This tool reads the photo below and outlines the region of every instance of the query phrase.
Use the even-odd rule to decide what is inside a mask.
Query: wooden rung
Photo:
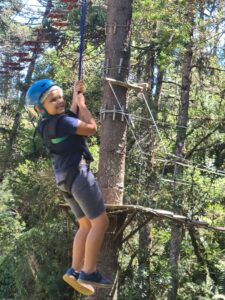
[[[114,79],[113,78],[105,77],[105,80],[110,82],[114,85],[122,86],[127,88],[128,89],[135,89],[140,91],[144,91],[143,90],[148,88],[148,84],[146,83],[135,83],[135,84],[133,83],[125,82]]]
[[[160,215],[167,216],[173,216],[173,212],[165,210],[159,209],[154,209],[155,212]]]
[[[107,212],[109,213],[116,214],[125,213],[129,214],[133,214],[133,216],[132,217],[128,217],[128,221],[125,221],[126,225],[126,227],[135,216],[144,215],[146,216],[146,220],[142,223],[141,227],[139,227],[136,229],[124,239],[124,241],[128,239],[129,237],[135,233],[145,224],[156,217],[156,218],[167,219],[174,222],[182,223],[187,226],[208,229],[223,232],[225,233],[225,227],[217,226],[213,226],[204,221],[198,220],[192,220],[185,216],[174,214],[173,212],[165,210],[159,209],[154,209],[147,207],[143,207],[139,205],[127,205],[129,204],[124,205],[106,204]],[[62,205],[61,203],[58,205],[64,209],[69,209],[69,205],[64,203]],[[124,227],[116,233],[119,234],[125,229],[125,226],[121,226]]]
[[[225,228],[224,227],[214,226],[210,226],[208,227],[214,230],[221,231],[225,232]]]

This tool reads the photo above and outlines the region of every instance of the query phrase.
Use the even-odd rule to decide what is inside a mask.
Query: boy
[[[38,129],[46,145],[51,152],[53,168],[57,185],[63,192],[65,200],[68,202],[79,223],[79,228],[74,238],[72,253],[72,265],[63,276],[64,280],[75,289],[81,293],[86,295],[90,295],[94,293],[94,287],[110,288],[113,284],[107,279],[102,277],[100,273],[96,270],[96,262],[105,233],[108,226],[108,220],[101,192],[97,183],[92,173],[89,169],[89,162],[93,159],[85,143],[84,136],[90,136],[96,133],[97,128],[95,120],[86,105],[83,93],[83,85],[81,81],[77,81],[74,86],[73,98],[71,107],[69,112],[65,114],[65,104],[62,90],[54,81],[47,79],[36,81],[28,90],[26,96],[26,101],[28,105],[34,105],[35,109],[42,117],[38,125]]]

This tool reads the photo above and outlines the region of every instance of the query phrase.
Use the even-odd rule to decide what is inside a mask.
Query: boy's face
[[[62,91],[61,91],[57,89],[50,92],[45,100],[44,99],[43,105],[47,112],[51,115],[56,115],[61,114],[65,112],[65,103],[63,97]]]

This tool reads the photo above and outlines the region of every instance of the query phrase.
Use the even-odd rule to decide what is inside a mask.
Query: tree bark
[[[127,129],[126,122],[121,122],[121,115],[117,114],[114,122],[112,118],[112,114],[106,113],[105,118],[102,122],[101,131],[100,161],[99,166],[99,181],[107,203],[122,204],[124,184],[125,159],[126,149],[126,131]],[[124,81],[128,78],[129,71],[130,51],[130,36],[131,8],[132,0],[119,0],[115,1],[109,0],[108,5],[106,31],[107,35],[106,36],[105,57],[106,63],[106,76],[117,80]],[[117,110],[121,110],[110,87],[108,82],[105,81],[104,86],[103,103],[103,107],[107,109],[113,109],[115,105]],[[114,87],[114,90],[120,102],[121,107],[127,108],[127,89],[124,87]],[[121,63],[121,69],[118,67]]]
[[[200,243],[198,245],[198,239],[196,235],[197,232],[196,231],[194,228],[190,228],[189,231],[189,235],[190,233],[191,240],[195,255],[196,255],[197,261],[200,267],[201,267],[200,270],[202,270],[198,273],[198,277],[202,279],[203,283],[206,279],[207,273],[206,269],[206,265],[205,261],[203,257],[204,253],[204,249]]]
[[[180,225],[175,224],[176,225],[173,225],[171,231],[172,229],[170,244],[170,255],[169,260],[171,276],[171,283],[170,288],[168,292],[168,300],[175,300],[177,297],[177,293],[179,285],[179,275],[178,273],[179,269],[180,249],[182,238],[182,229]]]
[[[202,282],[205,282],[208,273],[215,285],[218,283],[219,277],[218,275],[219,273],[216,266],[216,262],[212,260],[209,260],[208,257],[207,252],[202,242],[201,243],[201,238],[199,232],[194,228],[190,228],[189,231],[193,248],[199,265],[200,266],[198,274],[198,280],[202,279]]]
[[[104,198],[106,203],[115,204],[123,204],[125,164],[126,146],[126,141],[127,125],[125,119],[122,122],[121,114],[116,114],[114,121],[112,113],[105,112],[105,116],[102,120],[100,142],[101,142],[100,151],[99,173],[98,178]],[[128,79],[130,59],[130,28],[132,13],[132,0],[108,0],[107,7],[106,35],[105,56],[105,75],[116,80],[125,81]],[[97,291],[95,295],[89,298],[94,299],[117,299],[117,292],[118,252],[119,241],[114,241],[112,237],[112,233],[118,221],[115,217],[113,220],[110,220],[110,226],[105,239],[100,257],[100,271],[106,276],[114,280],[115,285],[111,291],[102,289]],[[105,81],[104,85],[103,102],[102,107],[107,110],[115,108],[120,111],[122,106],[124,110],[128,107],[127,98],[127,88],[119,86],[113,86],[114,91],[120,104],[119,105],[114,94],[111,89],[109,82]]]
[[[159,110],[161,98],[162,88],[163,79],[164,75],[164,70],[162,70],[158,69],[158,71],[156,83],[156,90],[154,102],[155,104],[156,115],[155,116],[157,120],[157,114]]]
[[[140,276],[140,281],[139,283],[142,287],[142,292],[143,294],[142,299],[146,299],[147,300],[151,299],[150,278],[150,259],[151,237],[151,224],[149,223],[144,226],[143,226],[139,232],[139,241],[138,262],[138,269]],[[146,275],[144,278],[142,274],[143,274],[144,269],[146,271]]]

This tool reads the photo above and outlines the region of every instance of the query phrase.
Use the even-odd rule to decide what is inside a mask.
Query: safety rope
[[[80,39],[79,56],[80,54],[79,59],[78,75],[78,79],[79,81],[82,77],[82,69],[83,59],[84,41],[85,24],[86,16],[86,0],[82,0],[81,12],[80,21]]]
[[[134,138],[137,145],[138,146],[141,153],[141,155],[145,156],[145,154],[135,134],[133,130],[132,129],[131,127],[130,129],[132,134]],[[109,85],[112,92],[114,96],[121,111],[123,111],[123,109],[117,96],[111,83],[110,81],[109,84]],[[127,125],[129,125],[129,120],[127,116],[126,115],[125,113],[124,115]]]
[[[140,93],[140,95],[144,101],[150,116],[150,117],[151,118],[147,120],[152,120],[154,127],[156,130],[157,134],[162,146],[161,149],[163,156],[163,158],[155,158],[156,161],[162,162],[166,165],[168,163],[172,162],[178,165],[182,165],[184,167],[200,170],[201,172],[205,172],[209,174],[214,174],[221,177],[225,177],[225,172],[221,170],[215,170],[206,166],[202,166],[190,164],[190,161],[182,157],[182,161],[172,161],[176,158],[181,158],[168,151],[166,146],[163,140],[161,133],[155,120],[153,114],[145,96],[144,93]],[[140,150],[140,154],[143,159],[146,157],[139,140],[137,138],[134,131],[133,131],[131,127],[130,128],[131,132],[135,140],[136,144]],[[117,103],[122,111],[122,107],[118,98],[111,83],[109,81],[109,85],[112,92],[115,98]],[[129,119],[134,115],[127,113],[123,113],[128,126],[129,125],[130,125]],[[189,185],[191,184],[189,182],[179,181],[179,183]],[[164,181],[173,182],[174,182],[174,180],[168,179],[163,179]],[[146,118],[140,117],[136,119],[144,119]],[[162,173],[161,178],[163,178],[163,174]],[[175,181],[178,182],[177,180]]]
[[[142,97],[143,98],[149,113],[154,125],[157,132],[159,138],[161,142],[163,150],[164,150],[165,155],[169,153],[168,152],[167,149],[165,145],[159,129],[157,125],[151,110],[147,100],[144,94],[145,93],[141,93]]]

